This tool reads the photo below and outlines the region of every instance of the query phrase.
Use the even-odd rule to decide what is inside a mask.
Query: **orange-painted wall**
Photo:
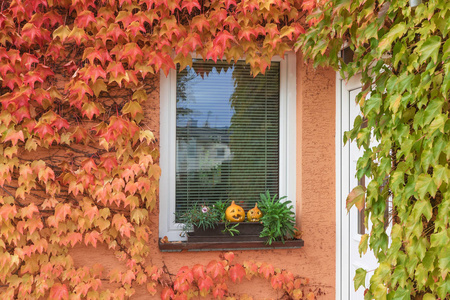
[[[309,65],[304,64],[302,57],[298,54],[297,59],[297,214],[297,222],[303,233],[305,245],[302,249],[235,251],[237,261],[242,262],[246,260],[264,261],[282,269],[286,269],[297,275],[309,277],[314,288],[319,288],[324,294],[317,299],[335,299],[335,242],[336,238],[335,209],[335,72],[329,69],[314,69]],[[220,252],[181,252],[175,253],[161,252],[158,247],[158,212],[156,209],[151,215],[151,228],[155,228],[152,236],[149,262],[166,269],[174,275],[183,265],[205,264],[214,259],[218,259]],[[114,268],[120,267],[112,251],[101,245],[96,248],[79,246],[70,251],[77,266],[104,263],[106,272]],[[259,279],[248,281],[244,279],[243,283],[234,285],[230,284],[230,292],[238,294],[246,293],[255,299],[280,299],[282,294],[272,289],[269,282]],[[159,92],[157,88],[149,97],[145,107],[146,117],[146,125],[159,140]],[[136,286],[136,293],[131,299],[159,299],[159,295],[149,296],[144,287]],[[159,80],[157,76],[153,80]]]

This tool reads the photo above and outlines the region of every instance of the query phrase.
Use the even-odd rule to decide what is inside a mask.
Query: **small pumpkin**
[[[225,215],[227,220],[231,222],[243,222],[245,218],[245,214],[244,209],[240,206],[235,204],[235,201],[232,201],[231,205],[226,209]]]
[[[259,222],[261,217],[262,217],[262,213],[258,207],[257,208],[257,203],[255,203],[255,207],[251,209],[247,212],[247,220],[250,222]]]

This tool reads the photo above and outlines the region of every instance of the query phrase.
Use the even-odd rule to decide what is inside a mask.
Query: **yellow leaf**
[[[67,25],[62,25],[56,29],[53,33],[53,38],[59,37],[61,41],[61,43],[65,43],[64,42],[67,38],[71,32],[71,31]]]

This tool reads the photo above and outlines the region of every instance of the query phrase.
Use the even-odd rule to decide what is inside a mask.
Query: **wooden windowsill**
[[[270,245],[266,245],[265,241],[248,241],[226,242],[175,242],[161,243],[161,239],[159,242],[159,249],[164,252],[177,252],[185,250],[188,251],[201,251],[244,250],[278,249],[287,249],[300,248],[304,246],[304,242],[301,238],[296,240],[288,240],[284,243],[280,242],[274,242]]]

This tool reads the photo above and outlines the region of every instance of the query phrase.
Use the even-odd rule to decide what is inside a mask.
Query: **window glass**
[[[231,65],[225,62],[218,62],[195,60],[192,67],[177,73],[176,106],[176,212],[180,213],[195,204],[212,204],[218,200],[234,200],[246,209],[253,207],[255,202],[259,200],[259,194],[269,190],[272,195],[277,194],[279,190],[279,176],[280,62],[272,62],[270,69],[265,74],[254,77],[250,74],[250,69],[243,61]]]

